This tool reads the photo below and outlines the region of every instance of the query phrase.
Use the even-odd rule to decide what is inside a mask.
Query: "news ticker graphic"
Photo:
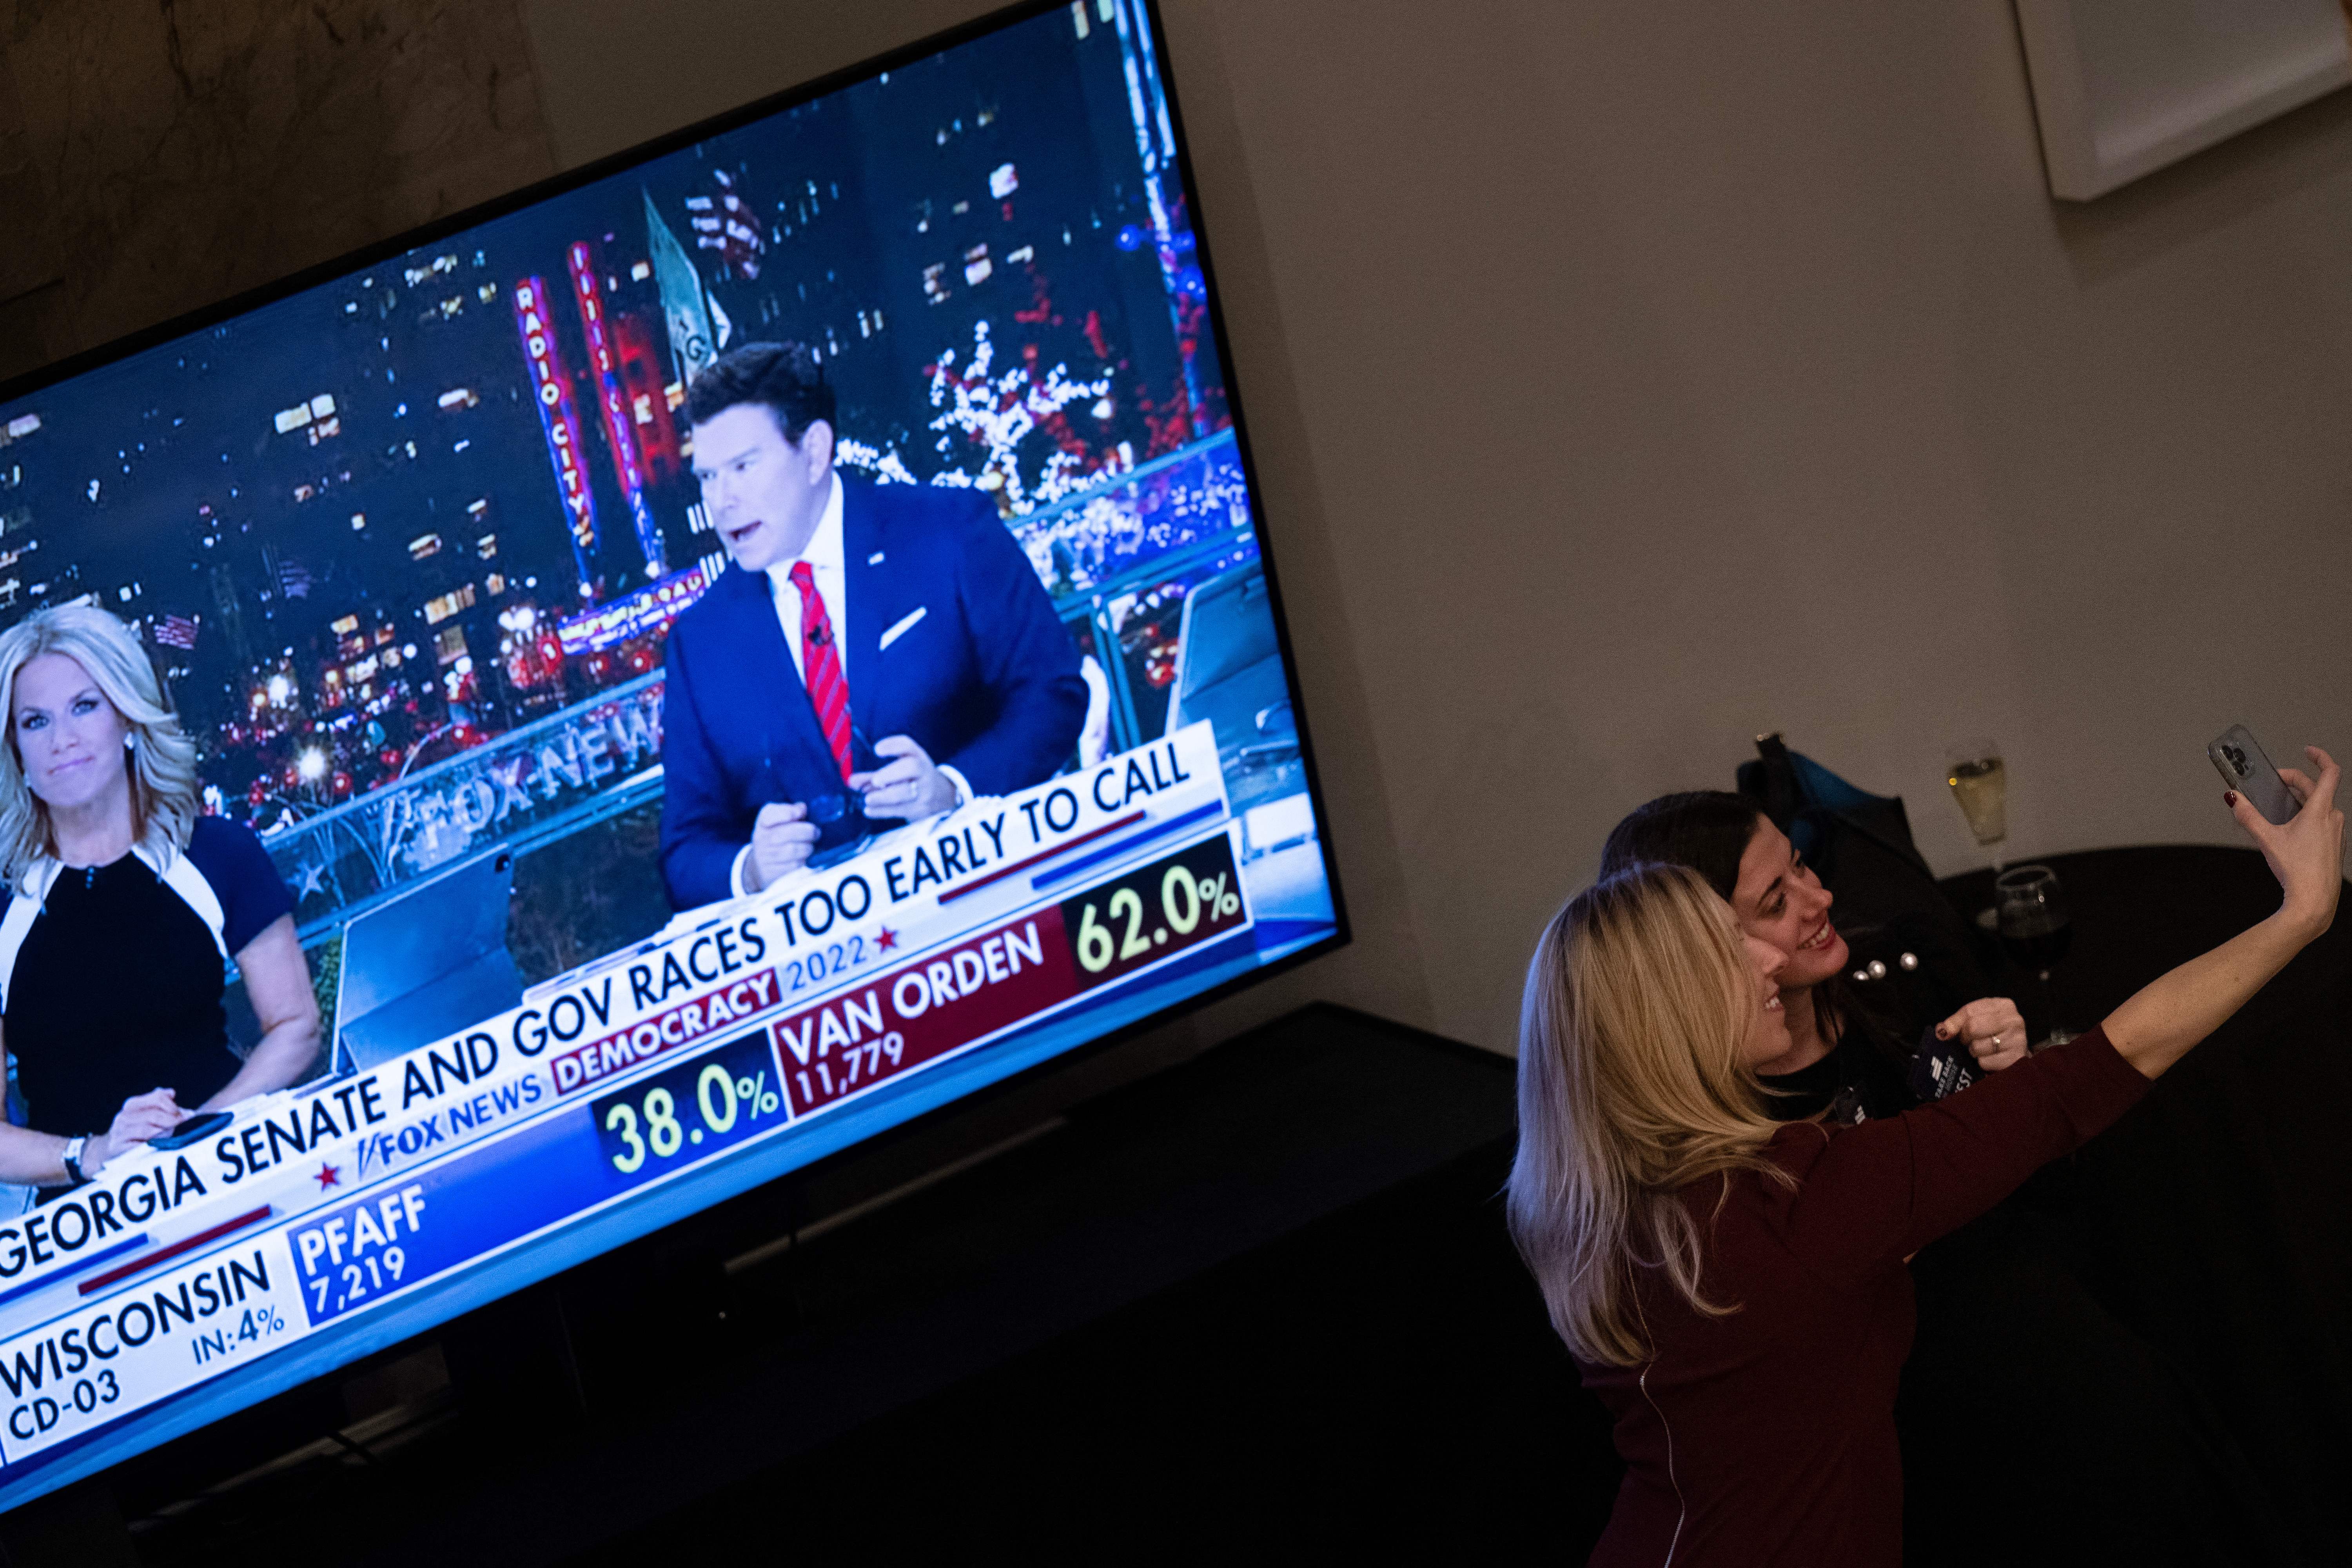
[[[774,1082],[777,1065],[763,1036],[755,1033],[591,1102],[590,1119],[607,1164],[629,1185],[656,1178],[679,1154],[712,1153],[779,1123],[783,1101]]]
[[[295,1341],[1076,1005],[1250,926],[1213,735],[1205,722],[1075,774],[892,833],[842,866],[790,878],[761,895],[684,914],[656,937],[531,990],[519,1007],[361,1074],[257,1100],[221,1134],[189,1148],[122,1156],[91,1183],[0,1227],[0,1465],[12,1466]]]
[[[788,1016],[773,1026],[790,1107],[795,1116],[833,1106],[956,1050],[979,1035],[998,1033],[1079,994],[1240,928],[1245,922],[1230,834],[1222,832],[1202,842],[899,968],[817,1007]],[[1100,917],[1107,906],[1114,922],[1129,910],[1124,937],[1115,942]],[[1150,891],[1160,922],[1145,935],[1142,891]]]
[[[9,1412],[0,1422],[0,1451],[9,1465],[152,1404],[194,1384],[254,1361],[302,1331],[294,1277],[282,1236],[270,1235],[242,1242],[53,1321],[0,1348],[0,1387],[5,1388]]]
[[[322,1326],[370,1302],[425,1283],[766,1134],[969,1049],[1249,923],[1242,900],[1231,891],[1188,903],[1181,889],[1205,882],[1233,886],[1231,829],[1223,829],[1078,894],[982,930],[818,1003],[712,1045],[698,1037],[682,1058],[665,1040],[647,1048],[657,1068],[597,1095],[577,1099],[508,1135],[489,1139],[343,1203],[307,1215],[287,1230],[299,1273],[307,1327]],[[1129,901],[1136,886],[1180,889],[1174,906],[1193,914],[1189,929],[1120,973],[1082,936],[1086,910]]]

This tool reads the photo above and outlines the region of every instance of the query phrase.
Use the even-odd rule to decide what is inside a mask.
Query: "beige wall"
[[[1531,931],[1590,868],[1608,823],[1654,792],[1726,782],[1755,731],[1772,728],[1868,786],[1906,795],[1929,858],[1948,871],[1978,863],[1939,783],[1941,743],[1970,731],[1997,735],[2012,761],[2012,854],[2230,836],[2201,743],[2240,718],[2280,749],[2307,736],[2352,751],[2345,636],[2352,555],[2352,97],[2340,94],[2085,208],[2059,208],[2044,193],[2022,63],[2006,0],[1933,6],[1474,4],[1442,7],[1391,0],[1167,0],[1173,61],[1359,938],[1355,947],[1171,1033],[1204,1040],[1307,997],[1328,996],[1505,1048]],[[957,0],[520,0],[528,49],[499,57],[536,118],[498,129],[510,157],[575,164],[984,11]]]
[[[377,0],[0,0],[0,379],[257,287],[547,176],[554,167],[531,74],[522,17],[512,5],[444,5]]]

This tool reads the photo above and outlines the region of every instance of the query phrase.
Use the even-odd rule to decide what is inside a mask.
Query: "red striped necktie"
[[[788,575],[801,595],[801,622],[803,680],[815,713],[845,782],[853,773],[852,728],[847,686],[835,636],[824,601],[814,586],[812,569],[804,560],[793,563]]]

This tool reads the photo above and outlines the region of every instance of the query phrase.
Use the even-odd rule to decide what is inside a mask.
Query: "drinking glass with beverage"
[[[1978,845],[1988,848],[2002,844],[2006,837],[2005,764],[1996,743],[1990,738],[1978,737],[1963,741],[1947,749],[1947,780]],[[2000,864],[1997,854],[1994,860],[1996,871]]]
[[[2027,865],[2001,872],[1995,879],[1997,931],[2003,947],[2018,963],[2037,973],[2044,1010],[2052,1023],[2045,1045],[2059,1045],[2074,1037],[2059,1023],[2050,982],[2050,969],[2063,959],[2071,947],[2073,930],[2063,890],[2055,873],[2045,866]]]

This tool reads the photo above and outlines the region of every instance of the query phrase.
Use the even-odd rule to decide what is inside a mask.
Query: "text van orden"
[[[908,1023],[936,1006],[976,995],[982,989],[1045,965],[1045,948],[1036,920],[1032,919],[903,970],[887,985],[891,1016]],[[862,1038],[885,1036],[884,985],[877,984],[840,997],[812,1011],[780,1022],[773,1031],[801,1066],[833,1054],[836,1047],[845,1052],[856,1048]]]

